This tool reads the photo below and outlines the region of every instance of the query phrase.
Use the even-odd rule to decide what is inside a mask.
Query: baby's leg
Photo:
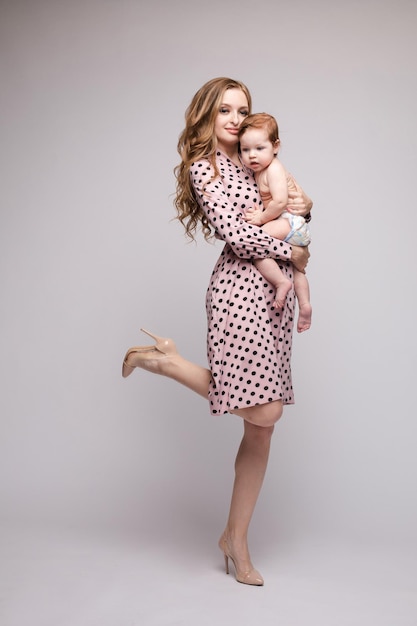
[[[285,301],[287,295],[292,286],[292,282],[285,276],[274,259],[270,258],[266,258],[262,259],[256,259],[254,262],[256,267],[263,277],[275,287],[276,291],[274,302],[274,307],[279,309],[283,308]]]
[[[310,302],[309,284],[306,275],[294,268],[294,284],[296,296],[298,301],[299,313],[297,324],[297,331],[302,332],[308,330],[311,325],[312,308]]]
[[[302,332],[309,329],[311,325],[312,308],[310,302],[309,285],[306,275],[294,268],[294,286],[298,302],[299,314],[297,325],[298,332]],[[284,240],[290,232],[291,228],[288,219],[284,217],[265,223],[262,227],[268,234],[277,239]]]
[[[268,234],[273,237],[277,239],[284,240],[289,234],[291,230],[290,226],[289,221],[286,217],[280,217],[280,218],[273,220],[262,225],[262,229]]]

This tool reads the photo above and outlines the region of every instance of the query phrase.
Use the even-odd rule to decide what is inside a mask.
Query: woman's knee
[[[264,427],[270,427],[275,425],[282,415],[283,411],[283,405],[281,401],[275,401],[273,402],[255,407],[260,410],[255,412],[255,419],[257,424]]]
[[[260,443],[269,443],[272,437],[274,431],[275,425],[267,426],[259,426],[245,420],[244,424],[245,432],[246,436],[249,436],[252,440],[256,440]]]
[[[246,408],[234,411],[233,413],[239,415],[248,422],[256,426],[259,426],[265,428],[272,428],[282,415],[283,411],[283,405],[281,401],[273,401],[273,402]]]

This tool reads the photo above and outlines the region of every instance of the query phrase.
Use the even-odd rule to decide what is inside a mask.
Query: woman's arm
[[[292,247],[288,244],[270,236],[259,227],[246,223],[243,218],[242,208],[232,206],[226,191],[227,182],[219,176],[212,180],[214,169],[208,160],[204,159],[193,164],[190,171],[191,178],[199,203],[219,238],[229,244],[235,254],[241,258],[278,258],[291,261]],[[259,199],[256,189],[248,183],[247,195],[250,197],[246,200],[247,207],[259,205]]]

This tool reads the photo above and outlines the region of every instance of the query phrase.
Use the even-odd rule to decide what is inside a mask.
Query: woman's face
[[[215,118],[214,130],[217,140],[219,149],[227,154],[234,151],[238,143],[238,130],[240,125],[243,120],[249,113],[248,102],[244,92],[239,89],[232,88],[225,91],[221,101],[216,119]]]

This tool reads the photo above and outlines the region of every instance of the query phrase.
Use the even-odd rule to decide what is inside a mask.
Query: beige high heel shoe
[[[228,563],[229,557],[232,562],[234,566],[235,570],[235,575],[236,581],[245,584],[257,586],[264,586],[264,581],[260,573],[254,568],[244,571],[239,571],[237,567],[235,558],[232,555],[226,539],[222,536],[219,542],[219,547],[224,554],[226,574],[229,574],[229,565]]]
[[[167,356],[177,354],[175,343],[170,339],[162,338],[157,336],[142,328],[140,330],[157,341],[155,345],[147,346],[138,346],[130,348],[124,357],[122,369],[122,376],[125,378],[129,376],[137,366],[152,371],[151,362]],[[131,361],[133,362],[128,364],[128,357],[133,354],[137,354],[136,359]]]

